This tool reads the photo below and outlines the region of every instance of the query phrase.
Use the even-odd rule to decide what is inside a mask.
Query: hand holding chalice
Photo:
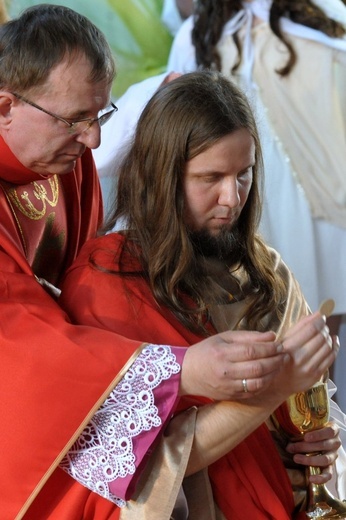
[[[330,410],[327,383],[320,381],[307,390],[291,395],[283,405],[275,412],[274,417],[275,422],[279,425],[279,429],[284,431],[285,435],[292,440],[298,440],[306,433],[324,427],[328,423]],[[308,500],[306,512],[307,518],[324,519],[346,519],[346,503],[334,497],[323,484],[316,484],[309,482],[308,487]],[[315,467],[309,466],[307,470],[308,475],[315,475],[320,473],[320,469]],[[326,309],[320,308],[321,314],[327,314]],[[330,307],[330,300],[328,304]]]

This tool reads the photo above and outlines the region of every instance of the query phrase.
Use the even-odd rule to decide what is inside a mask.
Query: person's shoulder
[[[120,256],[124,243],[124,237],[118,233],[113,232],[106,235],[102,235],[88,240],[83,246],[80,251],[77,258],[73,264],[73,268],[83,267],[96,265],[100,265],[104,268],[114,267],[115,264]]]
[[[111,234],[89,239],[82,247],[79,252],[77,257],[65,273],[60,287],[62,292],[60,301],[64,307],[68,305],[70,298],[78,298],[85,302],[90,301],[91,295],[99,297],[105,297],[111,283],[118,279],[118,277],[107,277],[107,274],[114,274],[120,272],[119,265],[124,237],[116,233]]]
[[[272,247],[268,246],[267,247],[267,248],[271,258],[274,271],[278,274],[283,278],[287,279],[294,278],[294,275],[287,264],[286,264],[284,259],[278,251]]]
[[[278,266],[284,263],[284,262],[281,255],[278,250],[268,245],[266,245],[267,250],[273,263],[273,265],[277,267]]]

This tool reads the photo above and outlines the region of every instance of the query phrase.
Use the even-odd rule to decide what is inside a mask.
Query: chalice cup
[[[320,428],[326,425],[329,419],[330,411],[327,383],[319,382],[305,392],[301,392],[291,395],[275,414],[274,418],[278,422],[280,427],[291,440],[298,440],[306,433]],[[328,519],[346,519],[346,502],[335,498],[329,491],[324,484],[315,484],[308,482],[308,488],[307,505],[306,512],[307,518]],[[307,469],[308,476],[313,475],[320,474],[320,468],[309,466]]]

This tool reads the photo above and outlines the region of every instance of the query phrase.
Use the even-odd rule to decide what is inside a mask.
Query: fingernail
[[[340,347],[340,341],[338,336],[336,336],[338,335],[334,336],[332,344],[332,348],[337,351],[339,351]]]
[[[326,317],[327,316],[323,315],[321,316],[322,320],[322,323],[320,319],[314,321],[314,325],[316,329],[320,332],[326,327]]]
[[[291,357],[287,352],[284,356],[284,363],[286,364],[290,362],[291,358]]]

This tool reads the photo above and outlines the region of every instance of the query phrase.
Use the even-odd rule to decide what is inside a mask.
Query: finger
[[[339,436],[339,426],[333,422],[329,422],[325,427],[309,432],[305,434],[302,441],[291,442],[287,444],[286,449],[290,454],[302,454],[322,452],[333,451],[337,451],[341,445],[341,440]]]
[[[329,347],[329,344],[320,338],[317,337],[305,344],[300,350],[295,353],[294,360],[296,365],[304,365],[305,369],[307,373],[317,370],[322,373],[332,363],[336,356],[334,351]]]
[[[308,432],[304,436],[304,441],[309,442],[315,442],[322,441],[330,439],[338,438],[340,430],[339,426],[334,422],[330,421],[322,428]]]
[[[322,468],[318,473],[314,473],[310,475],[309,476],[309,480],[311,483],[318,484],[324,484],[328,482],[332,478],[333,474],[333,467],[331,466],[327,466],[329,467]]]
[[[309,315],[304,316],[289,329],[286,333],[284,337],[288,339],[293,335],[303,330],[308,326],[311,325],[319,330],[324,326],[326,322],[326,318],[318,312],[314,313]]]
[[[318,468],[325,468],[332,465],[338,457],[336,451],[328,451],[328,452],[305,455],[302,453],[298,453],[293,456],[293,460],[298,464],[302,464],[304,466],[310,466]]]
[[[289,331],[289,333],[284,338],[282,342],[285,350],[291,353],[301,350],[302,346],[317,338],[320,341],[327,341],[332,347],[332,341],[329,334],[329,330],[321,316],[314,319],[309,315],[310,320],[306,320],[303,324],[300,322],[298,323],[299,327],[295,327]]]
[[[341,445],[338,441],[330,440],[323,443],[308,444],[310,443],[299,443],[302,445],[300,447],[302,451],[297,452],[293,452],[287,449],[290,453],[294,453],[294,461],[299,464],[324,467],[331,464],[336,460],[338,456],[337,451]],[[314,452],[311,450],[320,450],[320,452]]]
[[[236,385],[238,390],[237,394],[235,398],[243,400],[249,399],[261,393],[272,385],[273,380],[278,374],[279,370],[270,373],[257,378],[245,378],[236,381]]]
[[[237,343],[244,344],[250,344],[260,342],[260,343],[271,342],[275,341],[276,337],[275,332],[271,331],[264,332],[252,331],[236,331],[230,330],[218,334],[217,336],[227,343],[233,344]]]
[[[327,340],[324,331],[324,329],[309,339],[305,336],[298,339],[293,339],[284,343],[284,347],[285,351],[290,351],[294,364],[301,366],[305,369],[306,373],[308,373],[317,369],[320,373],[320,369],[324,370],[335,360],[336,352],[328,332]]]
[[[294,346],[298,341],[303,342],[307,341],[315,336],[321,332],[326,326],[326,318],[318,313],[314,314],[310,315],[303,318],[287,331],[283,341],[285,345],[289,345]]]
[[[335,336],[332,336],[332,350],[334,351],[335,355],[336,357],[338,353],[340,348],[340,341],[338,336],[337,335],[333,335]]]
[[[254,383],[259,379],[261,379],[266,376],[270,376],[274,373],[276,373],[284,366],[286,355],[278,354],[266,358],[248,361],[240,361],[235,363],[233,359],[228,360],[223,366],[224,369],[223,374],[225,378],[241,381],[246,378],[251,383],[252,389],[255,389],[257,383]]]
[[[237,363],[244,363],[249,365],[254,362],[258,361],[260,362],[272,357],[277,357],[283,353],[283,346],[272,341],[263,343],[262,342],[250,343],[234,343],[231,347],[227,345],[226,357],[230,362]],[[224,351],[222,351],[222,355],[224,355]],[[255,370],[257,370],[256,366]]]

